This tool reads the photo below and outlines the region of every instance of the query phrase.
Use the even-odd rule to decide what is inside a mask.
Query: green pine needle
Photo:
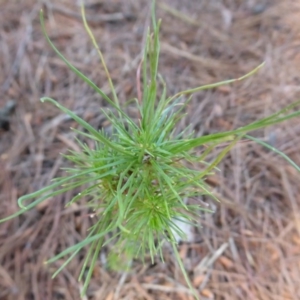
[[[139,258],[143,260],[150,254],[152,263],[157,255],[163,260],[163,244],[168,241],[172,246],[175,257],[184,276],[196,299],[200,299],[193,287],[177,251],[176,236],[185,237],[184,233],[175,221],[185,222],[196,226],[200,213],[208,208],[187,204],[185,199],[207,195],[217,200],[204,180],[207,175],[215,171],[218,165],[235,144],[245,137],[255,141],[281,155],[299,171],[299,167],[280,151],[246,134],[257,129],[262,128],[299,116],[300,111],[294,109],[299,105],[300,101],[286,107],[277,113],[235,130],[207,135],[195,138],[184,130],[178,134],[174,134],[178,121],[183,117],[186,106],[192,97],[185,99],[183,95],[189,95],[195,92],[246,79],[262,68],[262,64],[247,74],[239,78],[189,89],[168,97],[165,82],[158,73],[160,48],[159,35],[160,22],[156,22],[155,11],[155,1],[152,1],[152,23],[153,32],[149,34],[144,49],[142,68],[143,91],[141,101],[136,103],[139,110],[140,120],[136,122],[130,118],[120,106],[114,86],[101,51],[87,23],[83,4],[81,9],[84,26],[97,50],[109,81],[113,100],[77,69],[59,52],[46,33],[43,12],[39,13],[43,32],[50,46],[72,71],[92,88],[112,106],[113,110],[103,112],[112,125],[113,133],[109,136],[103,132],[97,130],[74,113],[50,98],[44,97],[40,101],[48,102],[67,114],[81,126],[85,131],[73,129],[80,137],[93,140],[95,146],[91,149],[78,138],[76,142],[82,151],[78,152],[70,151],[63,157],[72,163],[73,167],[65,169],[65,176],[56,179],[47,187],[18,199],[19,211],[1,220],[5,222],[35,207],[44,200],[77,188],[82,189],[67,205],[71,204],[83,198],[89,199],[87,204],[95,213],[97,221],[91,228],[87,237],[82,241],[51,258],[47,263],[52,263],[65,256],[70,255],[53,276],[57,275],[81,250],[89,246],[79,279],[84,281],[82,295],[85,295],[102,247],[108,243],[116,244],[109,258],[110,266],[118,266],[122,260],[126,268],[130,268],[132,258]],[[223,142],[229,143],[213,161],[206,161],[207,155]],[[201,155],[196,155],[196,150],[205,145]],[[202,170],[190,167],[201,162]],[[110,239],[105,239],[109,233]]]

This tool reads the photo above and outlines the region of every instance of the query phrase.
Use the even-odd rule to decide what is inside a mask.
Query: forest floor
[[[180,90],[240,76],[246,73],[265,60],[265,65],[258,73],[242,82],[195,94],[189,106],[187,115],[178,126],[185,127],[191,124],[197,135],[237,128],[270,114],[300,98],[300,5],[299,1],[239,0],[199,1],[161,0],[157,9],[158,17],[162,18],[160,72],[167,83],[171,95]],[[61,168],[68,165],[60,155],[69,149],[76,150],[75,133],[69,130],[77,125],[56,108],[38,101],[43,96],[50,96],[74,111],[98,129],[108,125],[99,109],[106,104],[56,57],[42,35],[38,16],[41,6],[45,8],[47,30],[53,42],[69,60],[109,94],[109,86],[103,69],[82,24],[79,7],[71,0],[15,1],[1,0],[0,8],[0,110],[13,101],[16,108],[0,122],[0,218],[16,212],[18,197],[43,187],[62,172]],[[192,241],[179,244],[180,255],[194,285],[202,299],[300,300],[300,174],[281,157],[257,144],[250,142],[238,144],[219,166],[219,171],[207,178],[221,202],[210,202],[216,213],[199,216],[200,227],[194,231]],[[48,265],[42,263],[62,250],[83,239],[91,221],[83,201],[68,208],[63,206],[73,196],[69,193],[46,201],[24,215],[0,225],[0,300],[68,300],[79,299],[81,283],[77,281],[83,258],[78,256],[53,280],[51,276],[64,260]],[[86,0],[87,17],[104,55],[122,103],[136,96],[136,73],[141,57],[142,44],[149,21],[149,0]],[[165,248],[166,263],[134,262],[132,270],[126,273],[110,271],[106,266],[107,246],[101,255],[85,299],[104,300],[134,299],[157,300],[193,299],[170,249]],[[300,165],[300,118],[252,133],[279,149]]]

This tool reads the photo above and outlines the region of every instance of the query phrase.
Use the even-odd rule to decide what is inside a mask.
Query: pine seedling
[[[160,46],[159,35],[160,23],[155,20],[155,1],[152,1],[152,32],[149,31],[144,47],[142,66],[142,90],[139,98],[135,102],[140,116],[138,121],[131,119],[120,104],[112,81],[101,51],[86,21],[84,7],[81,8],[84,26],[98,52],[110,84],[112,99],[76,68],[60,53],[48,37],[45,29],[43,12],[39,13],[43,32],[50,46],[71,70],[112,106],[111,110],[102,110],[112,126],[113,131],[110,135],[96,129],[74,113],[51,98],[45,97],[40,100],[54,105],[78,123],[82,129],[73,129],[79,137],[92,140],[94,144],[93,149],[79,139],[75,140],[82,151],[78,152],[71,151],[63,156],[74,166],[65,170],[65,176],[56,179],[47,187],[18,199],[19,211],[0,221],[4,222],[26,212],[45,200],[60,194],[80,188],[81,192],[75,195],[68,205],[83,199],[88,199],[87,205],[93,213],[95,221],[84,240],[53,257],[46,263],[52,263],[65,256],[69,256],[61,267],[55,272],[54,277],[84,248],[88,249],[79,279],[84,282],[82,296],[86,292],[102,247],[110,243],[116,244],[109,258],[110,265],[118,265],[122,259],[125,268],[129,268],[133,258],[143,259],[150,255],[152,262],[157,255],[163,260],[163,244],[168,243],[172,246],[174,254],[188,285],[194,293],[195,298],[199,298],[193,289],[177,250],[177,236],[184,238],[185,234],[178,225],[178,221],[197,226],[200,213],[210,210],[200,205],[191,205],[186,199],[195,198],[205,195],[215,198],[205,180],[206,176],[214,171],[219,163],[238,141],[247,137],[269,148],[271,147],[246,134],[250,132],[300,115],[295,109],[299,102],[290,105],[275,114],[234,130],[197,137],[185,130],[176,134],[176,125],[183,116],[186,107],[193,93],[246,79],[260,69],[263,64],[242,77],[182,91],[173,96],[168,96],[166,84],[158,73]],[[223,150],[211,161],[207,160],[208,155],[217,146],[225,143]],[[299,170],[291,160],[276,149],[272,149],[283,156]]]

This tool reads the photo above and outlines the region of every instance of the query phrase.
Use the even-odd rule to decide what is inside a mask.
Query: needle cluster
[[[242,80],[256,72],[262,65],[244,76],[239,78],[186,90],[168,97],[165,83],[158,73],[160,45],[159,38],[160,23],[155,18],[155,4],[153,0],[152,13],[152,32],[148,34],[143,54],[142,71],[142,88],[139,99],[134,100],[139,113],[138,121],[131,119],[120,106],[117,96],[102,54],[86,21],[83,5],[82,12],[84,25],[98,52],[108,78],[111,88],[112,99],[108,96],[89,79],[72,65],[57,49],[50,40],[45,30],[43,12],[40,16],[43,32],[51,47],[73,72],[82,79],[112,106],[111,110],[102,110],[114,129],[110,134],[97,130],[75,114],[51,98],[45,97],[40,101],[52,103],[76,121],[81,129],[73,129],[77,133],[80,152],[69,151],[65,158],[71,162],[74,167],[66,169],[63,177],[55,179],[52,184],[34,193],[22,197],[17,201],[21,209],[13,215],[1,220],[6,221],[31,209],[44,200],[69,191],[80,190],[67,205],[85,198],[96,220],[83,241],[65,250],[48,261],[53,262],[65,256],[70,255],[54,276],[80,251],[88,245],[88,250],[79,280],[84,280],[83,295],[87,288],[102,247],[109,243],[116,244],[111,257],[115,259],[126,257],[129,267],[131,258],[143,258],[150,254],[152,261],[158,254],[163,261],[163,242],[169,242],[173,247],[176,258],[190,287],[190,283],[178,254],[176,246],[178,236],[184,238],[185,234],[177,222],[184,222],[197,226],[200,212],[208,210],[200,204],[192,205],[186,200],[204,195],[214,197],[204,178],[215,169],[218,164],[238,141],[248,137],[270,148],[271,147],[245,134],[251,131],[271,125],[299,115],[294,109],[299,102],[291,105],[271,116],[232,131],[196,137],[186,131],[176,132],[176,125],[183,116],[191,95],[195,92]],[[207,161],[207,155],[217,146],[226,143],[219,155],[212,161]],[[90,139],[95,143],[92,148],[83,142],[84,139]]]

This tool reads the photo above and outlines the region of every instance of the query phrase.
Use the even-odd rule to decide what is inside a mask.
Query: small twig
[[[125,14],[121,13],[117,12],[119,13],[103,14],[97,14],[97,16],[93,16],[87,15],[86,18],[89,23],[95,25],[104,22],[113,22],[120,21],[128,19],[128,18]],[[81,14],[78,13],[72,10],[60,5],[54,4],[48,4],[48,7],[54,11],[66,16],[81,20]]]

